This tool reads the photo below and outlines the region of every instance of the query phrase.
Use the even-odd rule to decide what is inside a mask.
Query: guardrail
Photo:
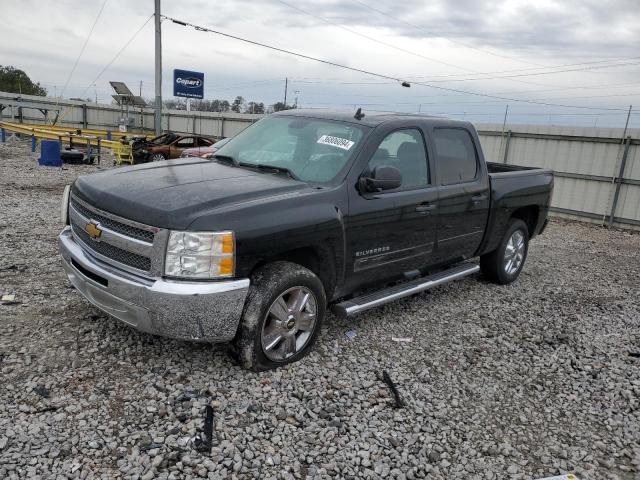
[[[119,135],[121,140],[115,140],[104,138],[109,136],[109,132],[95,129],[75,129],[75,133],[68,128],[22,124],[18,124],[10,122],[0,122],[0,136],[4,142],[7,131],[28,136],[32,138],[32,151],[36,151],[36,140],[56,140],[61,143],[68,143],[72,148],[74,143],[86,145],[88,154],[91,155],[93,147],[96,147],[98,160],[100,161],[101,149],[106,148],[112,151],[116,159],[116,164],[125,163],[133,163],[132,149],[130,144],[123,142],[125,135]]]

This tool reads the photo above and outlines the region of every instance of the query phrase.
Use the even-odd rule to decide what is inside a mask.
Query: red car
[[[220,140],[212,145],[208,146],[191,148],[183,150],[181,157],[194,157],[209,158],[214,153],[221,147],[227,143],[230,139],[230,137]]]

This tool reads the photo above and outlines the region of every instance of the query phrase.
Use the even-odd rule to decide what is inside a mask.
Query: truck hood
[[[214,161],[197,158],[185,158],[116,169],[79,177],[74,184],[73,192],[88,203],[104,211],[151,226],[174,229],[185,229],[200,216],[218,208],[228,208],[235,204],[283,195],[297,195],[312,188],[307,184],[281,175],[254,171],[249,169],[224,165]]]

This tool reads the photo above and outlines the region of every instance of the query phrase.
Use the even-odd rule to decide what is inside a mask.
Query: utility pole
[[[141,131],[144,131],[144,117],[143,108],[144,107],[140,106],[140,127]],[[142,97],[142,88],[143,82],[141,79],[139,86],[139,96]]]
[[[162,56],[161,33],[161,0],[155,0],[155,102],[154,123],[156,136],[161,135],[162,131]]]
[[[504,118],[502,128],[500,144],[499,149],[499,155],[502,155],[502,150],[505,132],[507,118],[509,105],[507,103],[505,110]]]
[[[286,76],[285,81],[284,99],[284,109],[286,109],[287,103],[287,91],[288,83],[288,79]]]
[[[627,139],[626,139],[632,109],[632,105],[630,105],[626,118],[625,126],[616,156],[616,168],[618,168],[618,164],[617,159],[620,155]],[[624,175],[624,171],[626,162],[626,157],[628,153],[628,146],[622,154],[620,162],[621,166],[618,178],[614,172],[611,184],[613,186],[616,182],[621,180]],[[612,207],[609,217],[609,228],[613,225],[616,206],[619,193],[619,186],[615,191],[612,204],[611,201],[611,194],[610,192],[608,204],[611,203]],[[602,218],[601,225],[604,225],[606,214],[605,212]]]

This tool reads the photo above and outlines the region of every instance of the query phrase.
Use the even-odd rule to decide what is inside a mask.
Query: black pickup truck
[[[525,262],[529,240],[546,228],[554,175],[546,170],[486,163],[474,128],[470,123],[416,115],[300,110],[270,115],[243,131],[218,151],[213,159],[189,158],[122,168],[80,177],[66,190],[61,212],[67,225],[58,238],[63,264],[71,283],[94,305],[141,331],[194,341],[227,342],[243,366],[257,370],[276,367],[302,358],[313,346],[328,308],[338,315],[351,315],[480,271],[491,281],[506,285],[517,278]]]

